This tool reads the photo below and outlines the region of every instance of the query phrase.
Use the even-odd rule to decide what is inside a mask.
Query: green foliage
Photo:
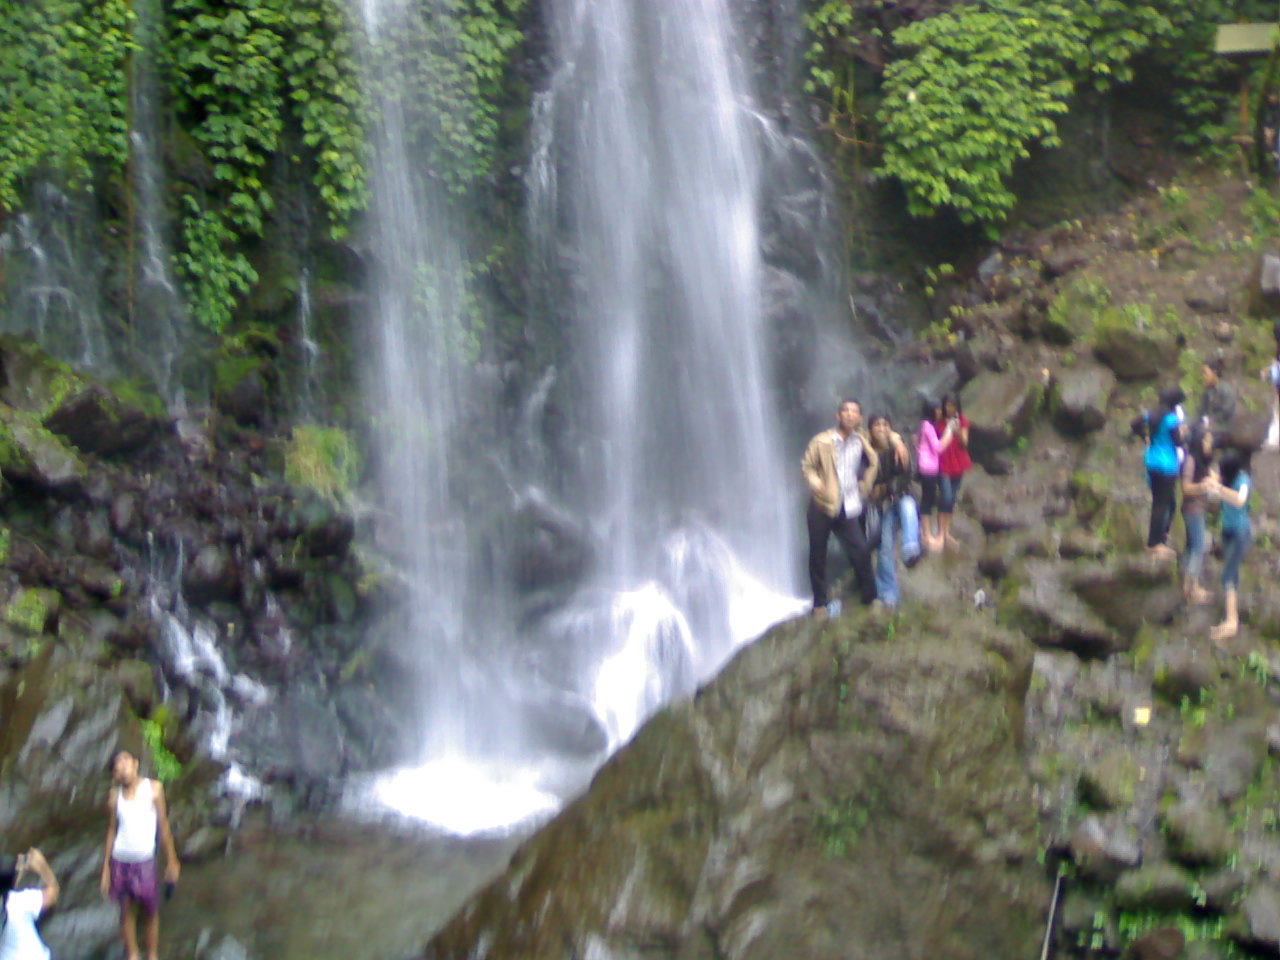
[[[856,847],[861,833],[868,823],[869,815],[867,808],[850,800],[817,811],[812,824],[813,832],[827,858],[838,859],[850,855]]]
[[[238,298],[258,280],[238,246],[243,240],[260,236],[275,204],[268,180],[268,164],[285,146],[300,148],[290,159],[309,164],[317,190],[329,215],[331,234],[342,237],[352,215],[366,205],[361,106],[344,7],[335,0],[173,0],[167,52],[169,71],[180,109],[211,165],[214,187],[204,199],[185,196],[181,252],[177,258],[195,320],[207,328],[219,332],[228,325]],[[296,127],[292,140],[285,135]]]
[[[906,189],[911,214],[926,215],[948,206],[965,222],[983,225],[991,232],[1011,211],[1015,198],[1006,183],[1017,161],[1029,157],[1032,145],[1058,146],[1057,118],[1068,111],[1069,99],[1082,83],[1100,88],[1131,78],[1133,57],[1172,26],[1153,5],[1131,5],[1114,0],[988,0],[951,9],[947,13],[903,27],[892,35],[896,46],[910,54],[888,66],[884,78],[884,99],[878,114],[886,144],[880,172],[897,178]]]
[[[187,196],[184,200],[187,211],[183,226],[183,244],[175,258],[178,269],[186,287],[188,306],[192,316],[200,325],[213,332],[220,332],[230,323],[237,296],[247,293],[257,278],[257,274],[242,253],[235,249],[236,234],[217,212],[203,209],[194,198]]]
[[[20,588],[10,600],[4,611],[5,622],[30,634],[37,635],[42,633],[48,620],[48,603],[40,590],[33,588]]]
[[[165,734],[169,714],[161,707],[150,719],[140,719],[140,725],[143,739],[149,754],[156,779],[164,783],[170,783],[176,780],[182,775],[183,769],[181,762],[165,745]]]
[[[410,121],[413,146],[426,152],[429,169],[453,195],[462,195],[489,173],[498,131],[498,105],[509,60],[523,38],[518,19],[526,0],[415,0],[417,11],[395,29],[384,31],[372,56],[383,72],[382,98],[388,109],[402,110]]]
[[[121,168],[128,153],[127,84],[131,17],[129,0],[43,0],[31,3],[9,3],[0,15],[0,123],[0,211],[17,208],[23,182],[34,173],[45,173],[74,187],[90,185],[94,162],[107,161]]]
[[[359,476],[359,457],[354,443],[348,433],[340,428],[311,425],[300,425],[293,428],[285,450],[285,478],[289,483],[313,490],[332,502],[338,502],[348,494]]]

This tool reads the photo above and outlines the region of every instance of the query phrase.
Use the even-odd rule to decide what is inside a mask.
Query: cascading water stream
[[[661,705],[689,692],[740,645],[801,607],[794,594],[795,525],[789,450],[780,440],[768,347],[762,231],[763,172],[774,133],[752,103],[726,5],[718,0],[561,0],[555,6],[555,50],[560,67],[536,104],[530,183],[531,228],[549,288],[561,290],[556,306],[573,317],[571,370],[538,377],[507,449],[468,452],[506,474],[516,510],[531,509],[553,528],[589,530],[596,548],[577,589],[531,617],[518,618],[519,600],[498,578],[477,581],[475,509],[450,488],[451,459],[467,448],[462,417],[477,388],[456,350],[465,294],[456,234],[414,150],[394,45],[414,36],[413,5],[402,0],[362,0],[367,35],[366,82],[375,100],[371,137],[375,268],[372,324],[380,333],[369,385],[378,417],[390,425],[379,473],[412,596],[414,643],[423,653],[424,764],[380,780],[373,791],[383,803],[457,833],[501,829],[550,812]],[[517,450],[561,378],[581,455],[569,464]]]
[[[593,696],[614,744],[624,741],[655,707],[716,669],[733,649],[797,608],[791,597],[795,534],[788,459],[780,440],[766,349],[761,213],[767,125],[753,109],[726,4],[719,0],[560,0],[555,6],[557,70],[549,94],[537,105],[531,207],[545,265],[563,248],[579,254],[571,265],[575,330],[587,353],[583,383],[586,428],[596,441],[587,496],[607,547],[594,590],[559,617],[562,631],[595,633],[600,657]],[[602,619],[625,628],[600,631]],[[620,657],[636,665],[619,671]]]
[[[130,305],[133,361],[125,365],[126,369],[143,368],[151,376],[161,397],[170,405],[180,400],[181,388],[175,378],[175,367],[188,343],[185,306],[172,274],[169,249],[162,227],[165,215],[162,197],[164,172],[156,147],[159,137],[158,106],[160,99],[154,53],[159,45],[157,34],[161,20],[159,0],[134,0],[134,49],[131,59],[130,110],[131,175],[134,195],[134,223],[133,280]]]
[[[370,130],[373,268],[371,322],[378,336],[368,375],[374,417],[385,426],[377,471],[390,535],[408,580],[410,645],[417,651],[424,744],[421,765],[398,773],[373,786],[380,800],[457,834],[504,826],[554,808],[557,801],[520,767],[522,721],[498,661],[484,663],[479,655],[515,633],[500,597],[479,597],[467,574],[474,569],[469,526],[475,511],[450,488],[450,455],[460,439],[468,383],[462,374],[465,290],[462,259],[446,205],[427,174],[411,118],[430,124],[415,111],[407,68],[418,53],[413,38],[426,36],[425,5],[407,0],[360,0],[359,10],[365,29],[363,73],[373,106]]]

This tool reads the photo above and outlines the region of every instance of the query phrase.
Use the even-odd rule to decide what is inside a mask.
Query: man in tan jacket
[[[870,550],[860,522],[864,501],[874,482],[878,469],[878,458],[862,425],[861,404],[855,400],[843,400],[838,409],[836,427],[821,432],[810,441],[802,460],[802,472],[811,492],[807,515],[809,542],[809,572],[813,596],[814,617],[824,618],[828,615],[827,554],[829,537],[833,532],[840,542],[855,573],[862,602],[870,605],[877,597]]]

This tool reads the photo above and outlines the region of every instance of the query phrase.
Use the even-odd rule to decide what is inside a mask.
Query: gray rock
[[[1133,911],[1151,911],[1172,913],[1190,909],[1194,906],[1191,875],[1181,868],[1166,862],[1157,862],[1123,874],[1115,886],[1115,902],[1120,908]]]
[[[1272,253],[1261,253],[1255,264],[1249,280],[1248,299],[1249,312],[1252,317],[1269,318],[1280,315],[1280,258]]]
[[[1025,956],[1038,951],[1050,884],[1034,863],[1036,808],[1013,730],[1023,730],[1021,701],[1030,673],[1030,646],[979,617],[934,617],[927,607],[899,621],[892,642],[879,643],[879,622],[854,610],[823,626],[805,622],[781,627],[743,650],[695,700],[663,710],[596,775],[591,790],[517,851],[508,872],[454,916],[421,955],[432,960],[472,958],[481,944],[487,960],[561,956],[635,956],[637,943],[658,944],[664,957],[717,955],[724,960],[848,957],[851,943],[862,960]],[[999,901],[1000,923],[972,904]],[[909,843],[911,856],[891,853]]]
[[[48,492],[64,496],[76,496],[82,491],[87,468],[76,453],[56,435],[44,428],[30,415],[0,405],[0,429],[9,432],[12,442],[4,454],[4,462],[0,465],[6,478],[26,482]]]
[[[219,544],[204,544],[189,562],[183,574],[183,585],[186,596],[193,603],[200,604],[212,601],[237,599],[239,589],[239,569],[226,546]]]
[[[1195,702],[1204,691],[1210,689],[1218,679],[1218,667],[1200,643],[1185,643],[1176,645],[1162,645],[1154,654],[1154,690],[1171,704],[1179,706],[1185,697]]]
[[[1074,565],[1064,573],[1075,593],[1111,627],[1130,642],[1146,624],[1170,624],[1181,607],[1181,591],[1176,579],[1176,571],[1172,562],[1146,555],[1136,557],[1119,557],[1103,563],[1082,563]]]
[[[1226,869],[1205,877],[1201,882],[1206,897],[1205,908],[1218,913],[1226,913],[1236,907],[1247,885],[1248,878],[1241,870]]]
[[[1186,291],[1184,295],[1184,301],[1193,311],[1203,314],[1224,314],[1230,312],[1230,295],[1224,286],[1215,279],[1211,279]]]
[[[1267,752],[1265,720],[1253,718],[1242,718],[1229,723],[1206,736],[1206,756],[1204,767],[1208,779],[1224,802],[1231,802],[1243,795],[1255,778]]]
[[[1063,558],[1100,560],[1104,558],[1109,549],[1108,544],[1100,538],[1079,527],[1074,527],[1061,536],[1060,553]]]
[[[1080,363],[1061,372],[1057,379],[1055,398],[1051,406],[1053,423],[1064,433],[1070,436],[1082,436],[1101,428],[1106,421],[1112,395],[1116,386],[1116,377],[1107,367],[1094,363]]]
[[[1233,848],[1229,825],[1220,810],[1210,807],[1200,799],[1186,798],[1162,814],[1161,818],[1171,856],[1181,863],[1191,866],[1216,866],[1225,862]]]
[[[1185,937],[1181,930],[1175,927],[1166,927],[1160,929],[1149,931],[1129,944],[1125,956],[1130,960],[1178,960],[1182,957],[1185,944]]]
[[[159,431],[160,423],[139,409],[125,405],[104,389],[94,386],[87,386],[65,399],[45,418],[44,423],[47,428],[65,438],[82,452],[107,456],[137,451],[146,445]]]
[[[963,389],[962,398],[966,414],[970,422],[970,453],[976,461],[985,465],[987,460],[1009,448],[1030,429],[1041,400],[1043,389],[1041,382],[1020,372],[1003,373],[985,372],[980,374]]]
[[[971,512],[987,534],[998,533],[1040,525],[1044,522],[1044,496],[1027,495],[1028,491],[1010,491],[1010,481],[994,479],[986,470],[979,466],[973,470],[967,478],[963,490]]]
[[[1140,775],[1140,767],[1126,748],[1114,747],[1086,763],[1080,774],[1078,789],[1082,801],[1102,811],[1128,807],[1134,800]]]
[[[1074,270],[1088,262],[1089,257],[1084,249],[1072,246],[1070,247],[1051,247],[1039,256],[1047,279],[1056,279]]]
[[[1253,884],[1241,904],[1239,914],[1232,926],[1231,935],[1233,939],[1248,946],[1267,950],[1274,954],[1280,954],[1280,889],[1268,881]]]
[[[1070,846],[1073,861],[1082,875],[1091,880],[1103,883],[1111,883],[1123,872],[1137,867],[1141,861],[1141,848],[1136,832],[1132,826],[1121,824],[1109,824],[1096,814],[1090,814],[1080,824],[1072,835]]]
[[[1162,331],[1136,328],[1123,317],[1117,317],[1108,322],[1098,324],[1093,333],[1093,353],[1114,372],[1118,379],[1129,382],[1154,379],[1175,369],[1178,349],[1172,337]]]
[[[1028,581],[1017,589],[1014,599],[1014,608],[1017,621],[1033,642],[1044,647],[1070,650],[1083,657],[1104,658],[1126,647],[1120,635],[1082,601],[1063,580],[1063,572],[1059,565],[1049,561],[1028,561],[1023,567]]]

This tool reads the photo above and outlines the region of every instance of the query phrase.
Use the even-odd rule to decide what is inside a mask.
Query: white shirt
[[[138,863],[153,859],[155,854],[158,820],[152,780],[142,778],[136,785],[133,799],[125,799],[123,786],[117,791],[116,818],[117,830],[111,854],[112,858],[121,862]]]
[[[50,960],[51,953],[40,937],[35,924],[43,909],[45,892],[41,889],[29,889],[12,891],[5,900],[7,921],[0,937],[0,960]]]
[[[862,504],[858,486],[858,468],[861,462],[863,450],[862,441],[856,433],[851,433],[846,440],[838,430],[833,430],[834,457],[841,493],[845,516],[852,519],[860,515],[862,511]]]

